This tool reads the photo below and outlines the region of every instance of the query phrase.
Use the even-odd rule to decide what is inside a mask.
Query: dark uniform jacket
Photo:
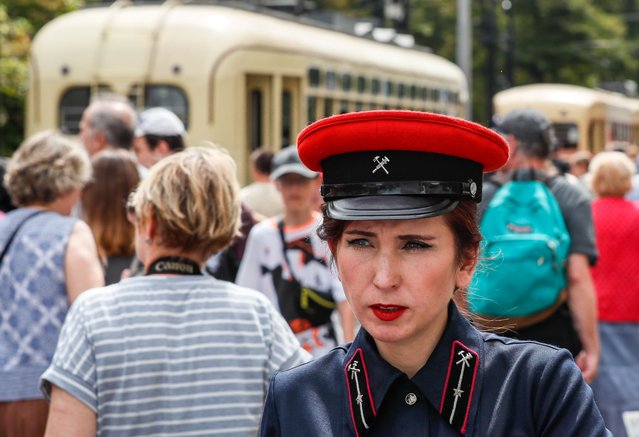
[[[479,332],[458,311],[455,305],[450,303],[448,324],[438,344],[424,367],[411,379],[385,361],[379,354],[372,337],[362,328],[352,344],[336,348],[322,358],[275,375],[271,382],[262,421],[261,436],[390,436],[527,436],[609,436],[590,390],[570,354],[566,350],[529,341],[522,341]]]

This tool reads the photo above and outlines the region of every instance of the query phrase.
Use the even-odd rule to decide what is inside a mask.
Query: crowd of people
[[[124,97],[109,94],[95,99],[83,112],[78,143],[50,130],[29,137],[3,165],[0,223],[0,436],[179,435],[424,435],[508,435],[625,436],[637,429],[627,412],[639,411],[639,290],[634,265],[639,206],[633,198],[638,166],[624,151],[606,151],[594,156],[575,154],[569,174],[556,167],[552,125],[544,115],[531,109],[512,111],[493,130],[453,117],[410,111],[368,111],[329,117],[302,130],[296,144],[274,151],[262,147],[251,154],[253,183],[240,189],[233,158],[221,146],[189,147],[184,123],[167,108],[149,108],[138,115]],[[539,284],[508,252],[524,253],[537,223],[516,222],[516,213],[525,218],[536,203],[555,214],[553,254],[532,255],[528,261],[545,273]],[[489,252],[499,217],[506,215],[508,232],[517,234],[517,245]],[[508,202],[534,191],[524,210]],[[504,283],[498,273],[517,271]],[[516,288],[526,303],[513,303]]]

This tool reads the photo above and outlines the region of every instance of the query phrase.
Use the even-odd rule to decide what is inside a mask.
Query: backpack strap
[[[286,242],[284,232],[284,222],[283,218],[278,221],[278,230],[282,244],[283,254],[283,262],[288,268],[291,278],[291,282],[295,283],[299,285],[300,284],[293,272],[291,265],[288,260],[287,252],[286,247]]]

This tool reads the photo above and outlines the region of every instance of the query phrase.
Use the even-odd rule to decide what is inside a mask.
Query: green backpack
[[[558,202],[545,183],[537,180],[514,180],[506,183],[497,191],[488,206],[480,224],[483,240],[481,254],[482,261],[475,272],[469,291],[469,306],[474,313],[493,317],[525,317],[539,312],[552,306],[556,301],[560,292],[566,287],[566,277],[565,266],[569,251],[570,239]]]

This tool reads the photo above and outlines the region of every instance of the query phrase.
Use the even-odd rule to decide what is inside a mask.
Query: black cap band
[[[388,150],[386,151],[376,151],[354,152],[331,156],[323,160],[324,179],[321,193],[325,200],[364,196],[403,195],[437,197],[443,197],[455,199],[468,198],[479,202],[481,198],[482,167],[479,163],[454,156],[431,153],[407,151]],[[428,175],[428,180],[424,180],[424,175]]]

